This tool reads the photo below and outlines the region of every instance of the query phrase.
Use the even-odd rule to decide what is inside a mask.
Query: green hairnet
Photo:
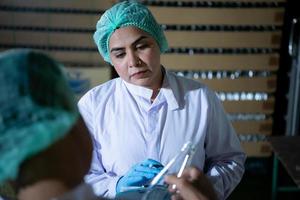
[[[157,42],[161,52],[165,52],[168,48],[168,44],[166,38],[162,29],[146,6],[134,1],[124,1],[115,5],[111,8],[106,11],[101,17],[96,26],[96,30],[93,37],[96,44],[100,53],[106,62],[111,63],[109,52],[109,41],[112,34],[116,29],[123,27],[130,26],[134,26],[150,34]]]
[[[77,120],[79,115],[73,94],[68,85],[64,72],[58,63],[43,53],[30,50],[12,50],[0,54],[0,182],[8,179],[12,179],[16,178],[20,164],[26,159],[45,149],[59,139],[65,135]]]

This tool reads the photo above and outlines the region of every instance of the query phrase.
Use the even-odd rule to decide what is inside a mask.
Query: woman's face
[[[162,78],[162,74],[160,60],[160,50],[158,45],[154,38],[147,33],[142,30],[135,27],[129,27],[131,26],[118,29],[113,33],[110,39],[109,44],[110,55],[111,61],[117,72],[120,77],[127,82],[152,89],[156,89],[161,86]]]

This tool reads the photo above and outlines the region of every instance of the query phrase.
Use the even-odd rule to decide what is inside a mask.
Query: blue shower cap
[[[135,1],[124,1],[115,5],[106,11],[101,17],[96,26],[96,30],[93,36],[95,42],[97,46],[100,53],[106,62],[111,63],[109,52],[109,41],[112,34],[116,29],[128,26],[134,26],[146,32],[152,36],[156,41],[160,49],[161,53],[165,52],[168,48],[168,44],[162,28],[157,22],[147,7],[142,4]]]
[[[23,161],[45,149],[56,141],[65,136],[78,119],[79,115],[76,104],[75,98],[69,86],[64,72],[61,67],[61,65],[46,55],[40,52],[29,50],[11,50],[0,54],[0,183],[8,179],[15,179],[18,173],[19,167]]]

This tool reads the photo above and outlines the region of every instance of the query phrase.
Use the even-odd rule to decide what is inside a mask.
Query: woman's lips
[[[142,70],[144,71],[140,71],[135,73],[131,75],[131,77],[136,78],[143,78],[148,71],[149,70]]]

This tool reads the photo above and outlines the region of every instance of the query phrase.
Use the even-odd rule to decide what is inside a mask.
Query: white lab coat
[[[173,73],[166,71],[163,84],[155,101],[151,103],[150,98],[153,90],[127,83],[120,78],[114,79],[92,89],[83,96],[78,104],[81,113],[91,134],[94,146],[93,159],[90,171],[85,180],[92,185],[97,194],[112,198],[115,196],[115,187],[118,180],[123,175],[136,163],[148,158],[154,159],[165,165],[180,149],[185,142],[190,140],[198,147],[191,164],[204,171],[213,184],[220,199],[225,199],[241,180],[244,170],[245,154],[242,149],[238,138],[217,96],[203,84],[186,78],[177,76]],[[169,172],[175,173],[179,166]]]

